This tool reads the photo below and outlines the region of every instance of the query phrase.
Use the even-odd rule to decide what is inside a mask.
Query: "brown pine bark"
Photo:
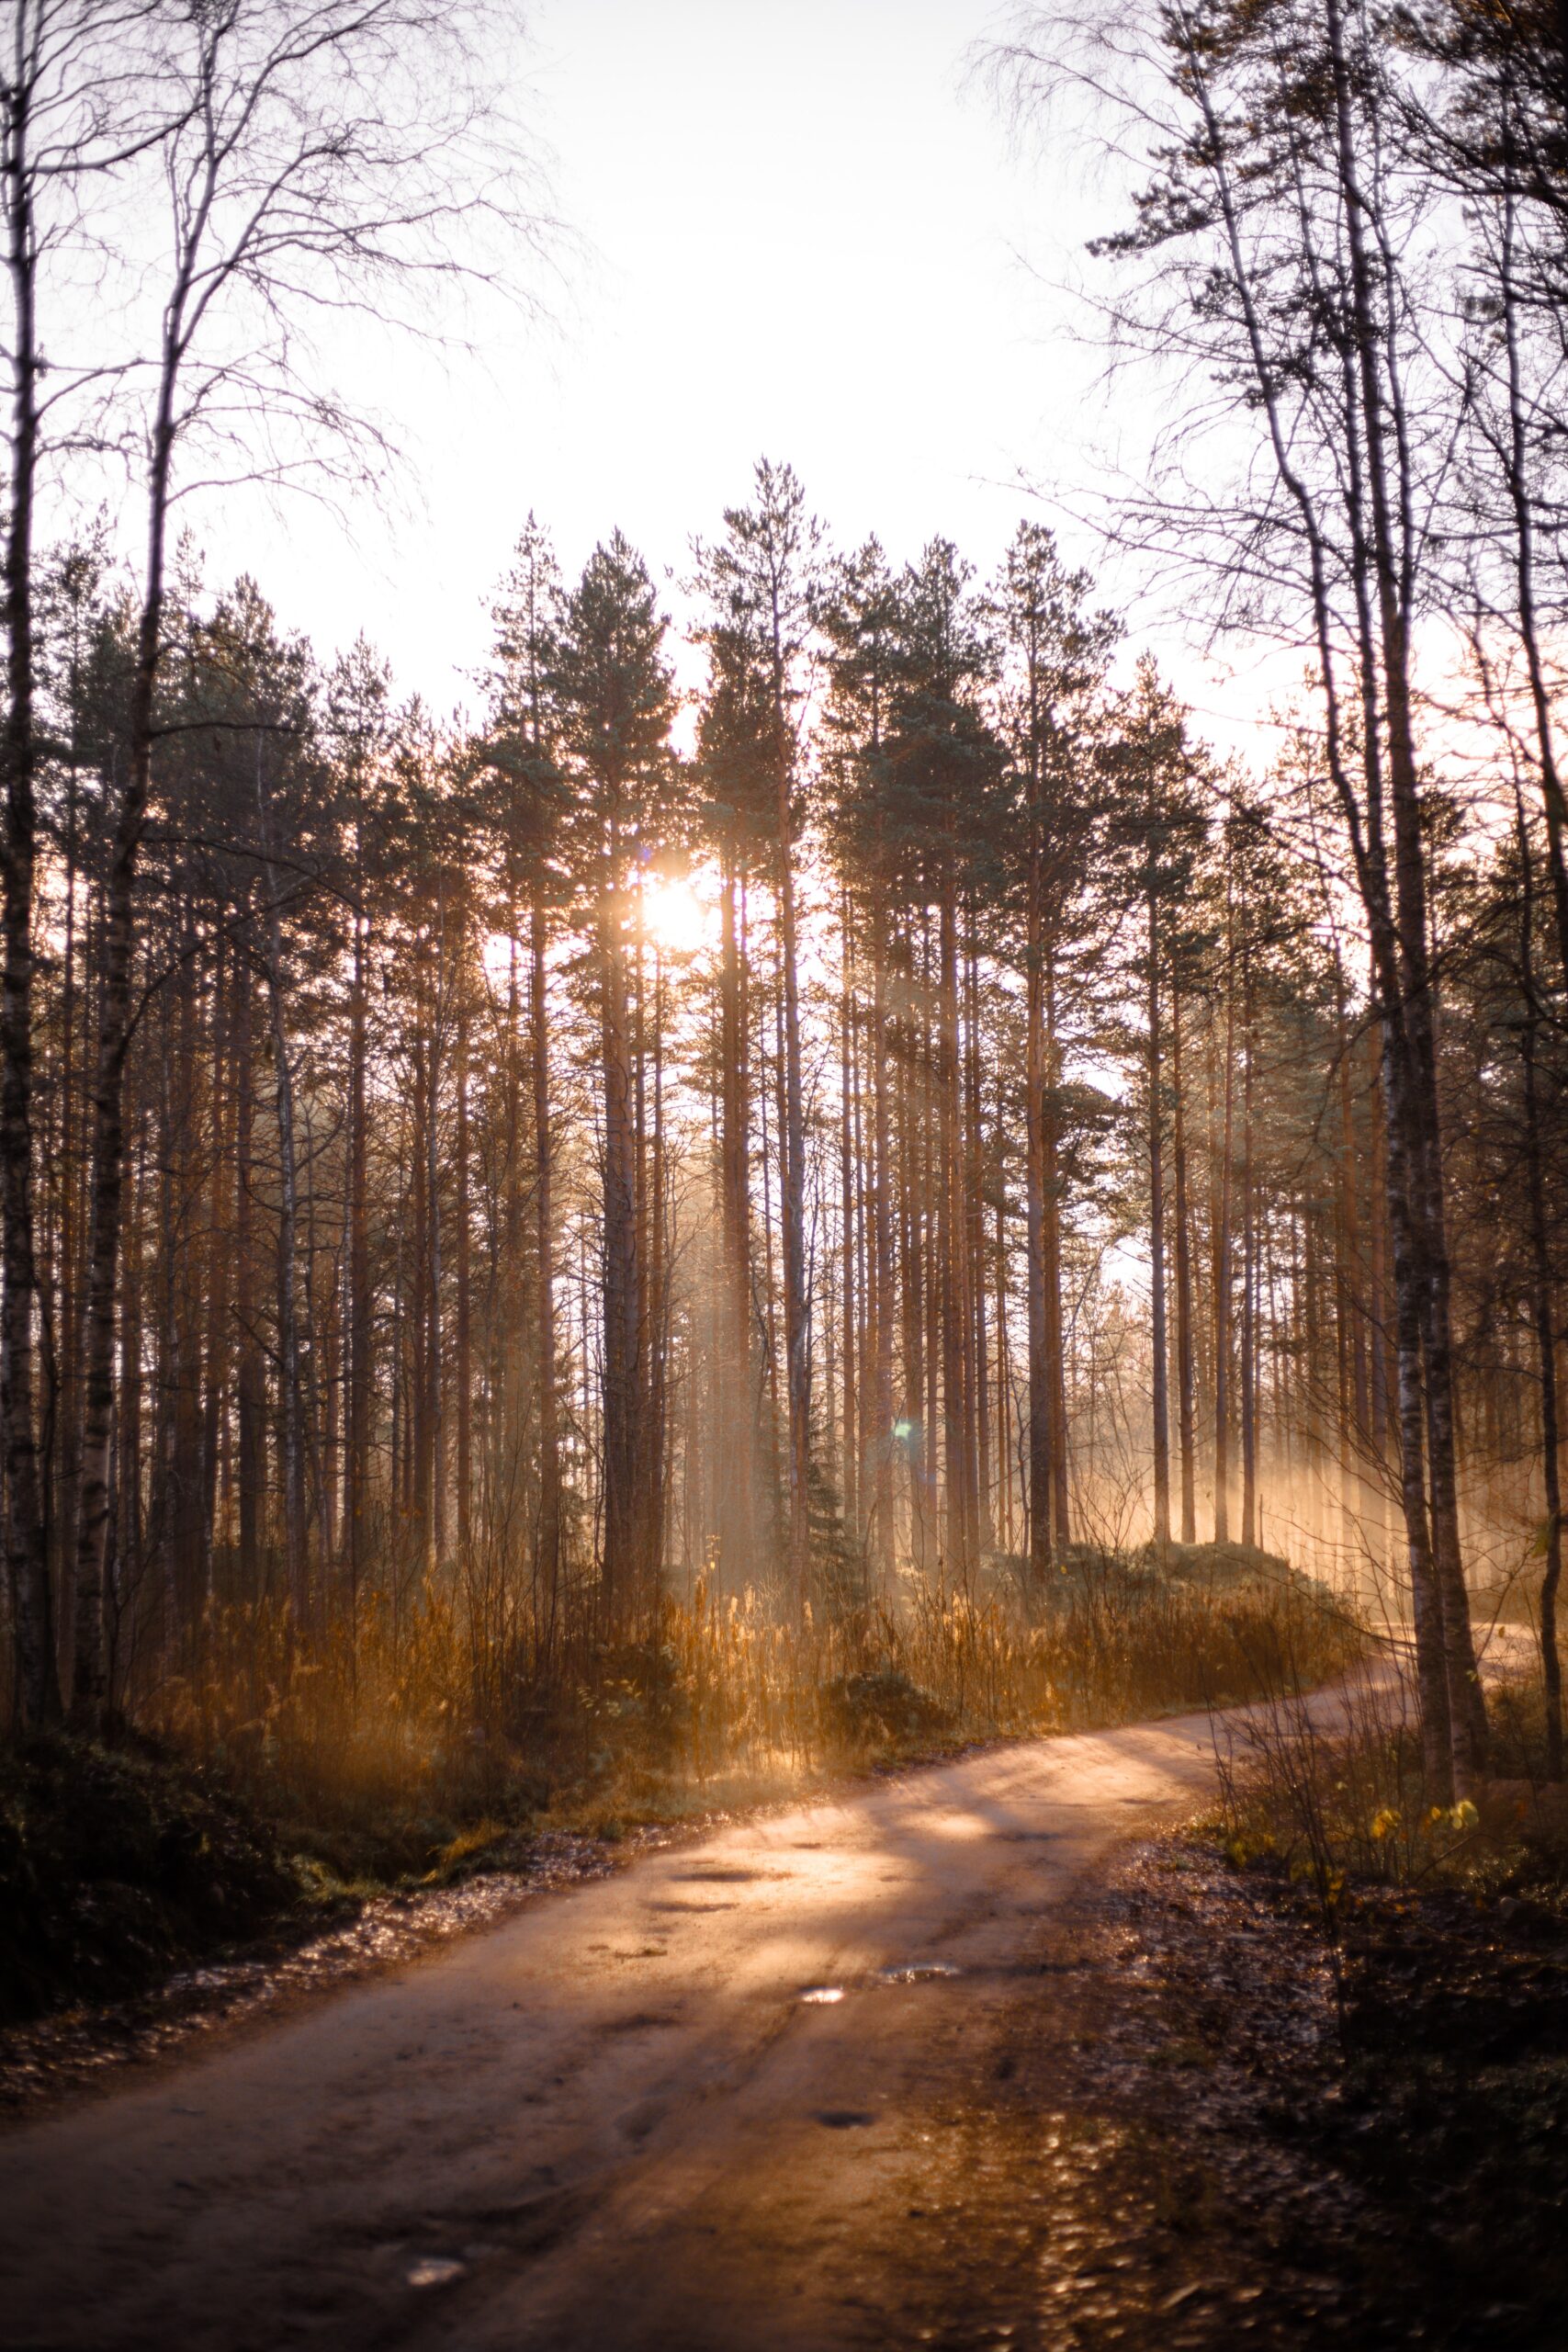
[[[124,1082],[133,1015],[134,894],[140,851],[151,792],[156,691],[163,650],[167,523],[175,424],[175,399],[180,356],[168,324],[152,432],[148,485],[148,546],[129,710],[129,765],[115,813],[106,872],[102,977],[92,1116],[88,1290],[84,1351],[84,1408],[75,1581],[79,1635],[73,1667],[73,1708],[85,1720],[100,1717],[107,1697],[103,1587],[110,1530],[115,1408],[115,1357],[125,1174]]]
[[[554,1148],[550,1078],[550,1022],[547,980],[547,918],[542,897],[536,890],[530,917],[530,1007],[535,1156],[535,1229],[537,1339],[537,1415],[540,1469],[539,1515],[535,1556],[535,1589],[542,1602],[547,1641],[554,1642],[559,1604],[562,1536],[555,1264]]]
[[[944,1565],[952,1575],[965,1580],[972,1564],[969,1434],[966,1413],[964,1240],[961,1131],[957,919],[951,876],[944,876],[939,910],[937,1017],[934,1040],[937,1102],[937,1287],[942,1376]]]
[[[1242,1221],[1243,1290],[1240,1342],[1240,1427],[1242,1459],[1242,1544],[1250,1548],[1258,1544],[1258,1250],[1254,1143],[1255,1010],[1250,954],[1244,950],[1243,1138],[1240,1183]]]
[[[873,1116],[872,1264],[874,1301],[873,1352],[874,1549],[885,1579],[891,1568],[895,1537],[894,1441],[895,1237],[893,1190],[889,1162],[892,1145],[886,1000],[888,939],[882,891],[875,888],[872,921],[873,957],[873,1000],[870,1035]]]
[[[472,1321],[473,1278],[471,1239],[469,1101],[469,1018],[467,974],[459,973],[457,984],[461,992],[457,1037],[457,1102],[454,1181],[455,1187],[456,1257],[455,1342],[453,1376],[456,1408],[456,1517],[458,1556],[466,1567],[471,1554],[473,1486],[472,1438],[473,1434]]]
[[[436,933],[425,1045],[423,1151],[424,1255],[423,1295],[420,1302],[424,1379],[421,1472],[425,1566],[427,1574],[444,1564],[446,1553],[446,1453],[444,1295],[446,1231],[443,1212],[441,1132],[442,1046],[447,984],[445,909],[442,905]]]
[[[597,938],[604,1116],[604,1275],[603,1480],[604,1502],[603,1606],[607,1627],[617,1633],[637,1605],[643,1555],[637,1414],[644,1315],[637,1242],[637,1128],[624,922],[624,886],[615,867],[599,905]]]
[[[1155,1544],[1168,1548],[1171,1540],[1167,1289],[1165,1220],[1163,1059],[1159,963],[1161,949],[1156,897],[1151,889],[1146,901],[1146,1078],[1150,1195],[1151,1383]]]
[[[1225,1007],[1223,1054],[1223,1121],[1219,1138],[1211,1140],[1211,1226],[1213,1243],[1214,1463],[1213,1537],[1216,1545],[1229,1543],[1232,1326],[1232,1258],[1233,1234],[1235,961],[1234,936],[1227,938]],[[1231,929],[1231,914],[1227,909],[1227,930]]]
[[[992,1476],[987,1250],[985,1220],[981,1012],[979,967],[973,906],[967,911],[965,974],[966,1276],[969,1304],[969,1410],[973,1439],[974,1541],[977,1557],[995,1549]]]
[[[1174,1196],[1179,1447],[1180,1487],[1180,1542],[1187,1546],[1196,1544],[1195,1376],[1194,1372],[1192,1275],[1183,1064],[1182,1001],[1179,990],[1173,987],[1171,1004],[1171,1046],[1172,1146]]]
[[[1055,1532],[1053,1494],[1055,1394],[1048,1332],[1048,1223],[1052,1205],[1047,1168],[1046,1097],[1051,1082],[1045,1032],[1046,946],[1042,816],[1040,811],[1039,691],[1033,661],[1028,669],[1031,703],[1029,847],[1026,882],[1024,1107],[1025,1113],[1025,1300],[1028,1356],[1028,1473],[1025,1500],[1030,1572],[1036,1584],[1043,1583],[1051,1567]]]
[[[277,1374],[281,1452],[280,1471],[286,1589],[297,1625],[304,1632],[311,1628],[314,1610],[307,1550],[304,1401],[301,1394],[299,1298],[299,1183],[294,1080],[288,1024],[277,876],[272,862],[272,820],[265,794],[258,750],[256,788],[267,899],[265,933],[266,971],[274,1064],[274,1106],[279,1158],[279,1203],[276,1265]]]
[[[264,1534],[265,1373],[260,1340],[261,1314],[256,1268],[254,1124],[254,985],[247,944],[243,945],[237,980],[236,1038],[236,1079],[235,1256],[232,1295],[237,1351],[236,1390],[239,1561],[242,1589],[248,1600],[262,1598],[261,1548]]]
[[[783,1032],[783,1114],[780,1125],[780,1215],[788,1447],[789,1573],[793,1610],[800,1613],[808,1596],[810,1574],[809,1500],[811,1431],[810,1333],[806,1261],[806,1168],[791,763],[780,759],[777,792],[778,901]],[[780,681],[780,735],[786,729]]]
[[[1048,945],[1044,976],[1044,1048],[1045,1087],[1043,1101],[1043,1277],[1044,1317],[1045,1376],[1051,1403],[1049,1416],[1049,1481],[1056,1548],[1066,1548],[1071,1539],[1066,1337],[1062,1289],[1063,1267],[1062,1231],[1063,1188],[1059,1155],[1059,1094],[1060,1057],[1057,1041],[1055,952]]]
[[[369,1565],[369,1512],[374,1374],[373,1324],[369,1250],[367,1086],[367,997],[368,920],[362,907],[353,916],[353,967],[350,989],[348,1098],[348,1245],[344,1533],[346,1555],[351,1645],[357,1654],[359,1602]]]
[[[1554,1781],[1562,1781],[1564,1770],[1562,1673],[1558,1644],[1558,1607],[1562,1568],[1562,1501],[1561,1479],[1561,1431],[1554,1306],[1555,1285],[1547,1217],[1538,1069],[1540,1014],[1534,977],[1534,922],[1533,858],[1521,804],[1516,803],[1517,834],[1520,867],[1519,973],[1524,1016],[1518,1035],[1524,1081],[1526,1185],[1529,1211],[1532,1290],[1531,1305],[1540,1396],[1540,1419],[1546,1511],[1541,1547],[1546,1562],[1540,1596],[1539,1634],[1542,1666],[1548,1774]]]
[[[857,1283],[857,1208],[855,1186],[854,1104],[856,1089],[855,1033],[852,920],[846,893],[840,908],[841,969],[840,1000],[840,1232],[841,1352],[841,1498],[845,1525],[855,1532],[859,1521],[856,1374],[857,1367],[858,1319],[863,1308]]]

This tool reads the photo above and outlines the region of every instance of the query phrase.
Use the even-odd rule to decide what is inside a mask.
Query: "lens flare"
[[[642,894],[643,919],[648,935],[665,953],[671,956],[689,956],[700,952],[712,938],[715,910],[685,878],[656,875],[644,881]]]

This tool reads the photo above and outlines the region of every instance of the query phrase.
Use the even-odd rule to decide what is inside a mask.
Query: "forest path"
[[[1118,1841],[1179,1815],[1213,1785],[1215,1723],[1196,1715],[987,1750],[737,1826],[575,1892],[543,1898],[493,1930],[151,2081],[10,2133],[0,2143],[0,2303],[11,2352],[279,2352],[279,2347],[604,2347],[605,2352],[757,2352],[925,2341],[901,2267],[901,2233],[991,2079],[1014,2006],[1069,1997],[1050,1954],[1079,1890]],[[1341,1702],[1329,1692],[1311,1703],[1326,1719]]]

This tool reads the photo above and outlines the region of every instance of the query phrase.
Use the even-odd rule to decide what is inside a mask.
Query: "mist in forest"
[[[1015,1900],[1004,1845],[1066,1837],[1065,1772],[1107,1804],[1209,1804],[1201,1826],[1128,1864],[1107,1813],[1077,1863],[1111,2002],[1131,1919],[1170,1958],[1158,2064],[1221,2064],[1183,1918],[1236,1933],[1237,2035],[1280,2064],[1241,1913],[1301,2004],[1325,2164],[1362,2170],[1379,2245],[1455,2193],[1457,2144],[1499,2150],[1514,2127],[1467,2075],[1451,2144],[1383,2068],[1448,2065],[1434,2007],[1395,1991],[1414,1936],[1499,2064],[1535,2064],[1568,1881],[1559,1639],[1568,1148],[1568,817],[1560,766],[1568,163],[1562,26],[1534,8],[1292,0],[1134,9],[920,10],[866,152],[851,151],[886,10],[822,41],[673,6],[649,83],[670,155],[626,249],[635,295],[552,446],[531,378],[503,427],[491,394],[604,261],[557,199],[586,163],[549,155],[540,86],[578,123],[590,65],[489,0],[9,0],[0,84],[8,383],[0,859],[0,1134],[1,1845],[0,2028],[106,2002],[231,1996],[224,1968],[358,1969],[312,1929],[431,1939],[506,1908],[722,1815],[726,1836],[872,1770],[929,1769],[931,1819],[853,1783],[864,1850],[962,1835],[978,1859],[930,1869],[977,1936]],[[1030,2132],[1064,2080],[1132,2167],[1153,2160],[1087,2052],[1051,2057],[1022,2121],[998,2089],[1040,2024],[998,2011],[963,2095],[985,2132]],[[395,666],[344,584],[417,482],[403,441],[444,444],[427,484],[440,564],[407,584]],[[1004,199],[1060,189],[1028,354],[966,246]],[[695,356],[642,412],[625,342],[656,294],[648,243],[687,215],[645,362],[696,306]],[[795,2007],[961,1976],[971,1962],[898,1951],[778,1993]],[[1484,2160],[1478,2234],[1517,2222],[1521,2346],[1557,2274]],[[606,1913],[572,1969],[668,1957],[587,1893]],[[596,220],[632,222],[639,144],[609,164],[601,125]],[[705,1946],[784,1965],[762,1895]],[[923,518],[970,410],[976,446],[950,521]],[[863,1872],[822,1950],[858,1949],[881,1902]],[[446,2289],[489,2256],[442,2242],[403,2280]],[[668,430],[617,510],[585,514],[665,417]],[[748,1845],[727,1886],[812,1871]],[[756,261],[722,350],[722,277],[742,247]],[[734,103],[784,47],[750,144]],[[19,2098],[75,2058],[26,2044]],[[876,2109],[811,2109],[823,2130],[871,2130]],[[483,500],[442,498],[495,445]],[[457,660],[460,709],[414,690]]]

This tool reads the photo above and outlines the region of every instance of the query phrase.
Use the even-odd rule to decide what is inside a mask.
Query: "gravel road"
[[[0,2306],[10,2352],[276,2352],[293,2346],[629,2352],[773,2352],[927,2340],[903,2293],[900,2237],[912,2194],[942,2166],[944,2125],[974,2108],[1016,2004],[1052,1998],[1052,1927],[1116,1844],[1186,1810],[1213,1782],[1214,1725],[1198,1716],[989,1749],[736,1826],[575,1892],[550,1895],[460,1945],[0,2140]]]

